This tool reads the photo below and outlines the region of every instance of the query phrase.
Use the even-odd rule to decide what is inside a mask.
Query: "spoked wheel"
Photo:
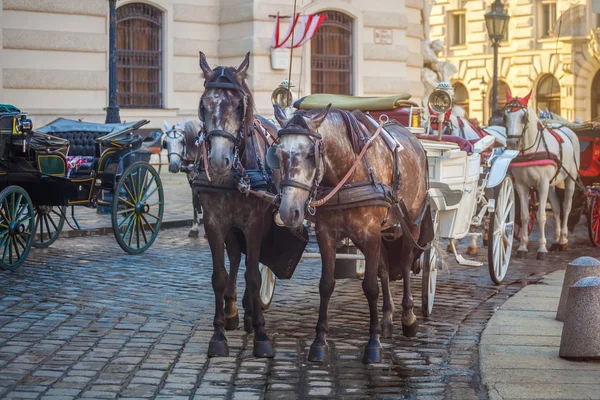
[[[489,219],[490,246],[488,246],[488,264],[490,276],[492,280],[495,284],[500,284],[506,275],[510,260],[513,242],[515,211],[515,198],[512,180],[507,176],[499,186],[494,189],[495,211],[490,214]]]
[[[34,209],[31,199],[25,190],[17,186],[9,186],[0,193],[0,268],[8,270],[16,270],[25,260],[31,248],[35,229]]]
[[[112,209],[112,224],[115,237],[121,248],[130,254],[140,254],[149,248],[158,235],[164,211],[164,199],[163,190],[160,178],[155,169],[145,162],[136,162],[129,166],[122,174],[114,190]]]
[[[425,251],[421,254],[420,260],[423,273],[422,278],[422,314],[425,318],[431,316],[433,309],[437,279],[438,269],[440,261],[436,248],[432,245],[430,249]],[[437,211],[433,211],[433,224],[436,240],[437,238],[438,216]]]
[[[261,304],[261,308],[264,310],[268,309],[272,301],[274,293],[276,282],[276,278],[273,272],[266,266],[262,264],[259,264],[259,269],[261,276],[260,299]]]
[[[600,199],[595,196],[590,198],[590,204],[587,218],[588,222],[588,231],[590,240],[595,247],[600,247]]]
[[[48,247],[57,240],[63,228],[66,217],[66,206],[35,206],[34,212],[35,216],[35,224],[36,228],[34,238],[32,243],[33,247],[40,248],[44,248]]]

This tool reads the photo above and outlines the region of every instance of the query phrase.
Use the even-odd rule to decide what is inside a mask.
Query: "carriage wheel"
[[[66,217],[66,206],[35,206],[34,213],[35,214],[36,228],[32,246],[38,248],[44,248],[48,247],[58,239],[64,225]]]
[[[515,213],[515,198],[512,180],[507,176],[499,186],[494,189],[495,211],[490,213],[489,222],[489,231],[491,234],[490,242],[491,244],[488,248],[488,264],[490,276],[492,280],[495,284],[500,284],[506,275],[512,250]]]
[[[600,246],[600,200],[596,196],[590,197],[591,201],[589,208],[587,219],[588,221],[588,229],[589,237],[593,245],[596,247]]]
[[[0,193],[0,268],[8,270],[16,270],[25,260],[31,248],[35,226],[34,211],[32,202],[26,191],[20,187],[16,186],[9,186]]]
[[[129,166],[122,174],[114,190],[112,209],[112,224],[115,237],[121,248],[129,254],[139,254],[145,251],[155,240],[159,232],[164,210],[164,201],[163,190],[160,178],[155,169],[145,162],[136,162]]]
[[[433,309],[437,279],[438,268],[440,261],[436,248],[432,245],[430,249],[425,251],[421,254],[420,261],[423,270],[422,281],[422,314],[425,318],[431,316]],[[437,240],[438,215],[437,211],[433,211],[433,225]]]
[[[274,293],[276,282],[276,278],[273,272],[266,266],[262,264],[259,264],[259,269],[261,276],[260,298],[261,308],[264,310],[268,309],[272,301]]]

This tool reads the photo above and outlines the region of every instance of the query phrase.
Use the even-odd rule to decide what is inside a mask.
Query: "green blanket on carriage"
[[[345,110],[376,111],[392,110],[400,107],[405,104],[411,98],[411,94],[402,94],[393,96],[381,97],[366,97],[326,94],[314,94],[303,97],[294,103],[295,108],[308,110],[310,109],[325,108],[328,104],[332,104],[332,107]]]

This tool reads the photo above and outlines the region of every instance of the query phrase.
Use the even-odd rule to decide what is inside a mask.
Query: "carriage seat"
[[[473,152],[473,144],[468,140],[458,136],[448,135],[442,135],[442,141],[446,142],[450,142],[458,145],[461,151],[465,151],[470,156]],[[420,139],[438,141],[438,135],[430,135],[424,136],[419,137]]]
[[[308,110],[312,109],[325,108],[330,104],[335,108],[352,111],[359,110],[364,112],[369,111],[384,111],[391,110],[408,105],[411,94],[402,94],[393,96],[381,97],[364,97],[343,95],[325,94],[312,94],[299,99],[294,103],[294,107],[298,109]]]

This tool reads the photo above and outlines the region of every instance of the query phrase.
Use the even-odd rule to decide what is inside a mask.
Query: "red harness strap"
[[[538,122],[538,129],[539,131],[543,131],[544,128],[556,139],[558,143],[564,143],[564,141],[562,137],[559,133],[552,129],[543,125],[539,120]]]

